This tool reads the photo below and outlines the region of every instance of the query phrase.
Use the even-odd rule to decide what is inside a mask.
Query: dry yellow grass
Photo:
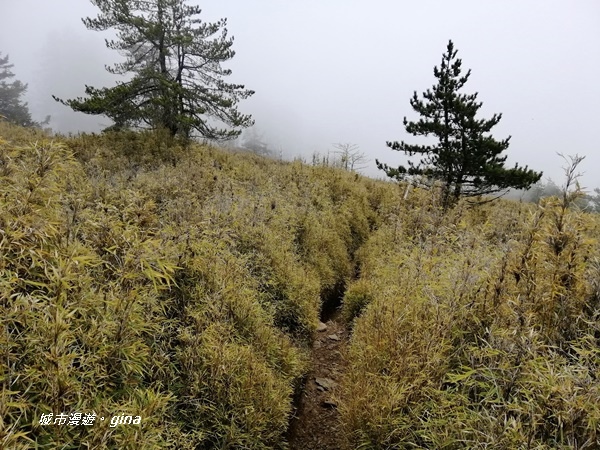
[[[348,173],[274,161],[247,154],[235,154],[215,148],[196,146],[186,148],[153,133],[126,133],[51,139],[35,132],[0,124],[0,308],[2,361],[0,365],[0,447],[27,448],[37,445],[52,448],[280,448],[291,415],[293,391],[307,369],[308,344],[318,322],[321,293],[351,276],[352,252],[368,234],[373,215],[365,186]],[[143,426],[108,427],[108,421],[92,426],[39,426],[40,414],[78,412],[102,415],[131,414],[143,416]]]
[[[569,207],[576,195],[547,200],[538,206],[500,202],[473,209],[462,203],[444,215],[435,193],[415,190],[404,200],[402,188],[336,169],[281,162],[206,146],[184,146],[157,133],[124,133],[55,138],[0,122],[0,448],[285,448],[284,436],[292,409],[292,394],[307,371],[309,346],[318,322],[322,299],[348,283],[343,311],[353,330],[340,408],[348,448],[498,448],[598,448],[600,416],[600,318],[599,218]],[[142,426],[110,427],[108,421],[86,426],[43,426],[38,423],[41,413],[79,412],[102,415],[131,414],[143,417]]]
[[[351,285],[346,294],[346,315],[352,318],[361,302],[360,315],[355,321],[341,411],[348,448],[439,449],[478,448],[496,449],[519,448],[597,448],[600,444],[600,391],[597,381],[600,374],[600,315],[598,218],[568,207],[577,195],[576,191],[562,199],[549,199],[537,207],[504,202],[473,210],[460,205],[446,215],[441,215],[428,195],[403,204],[360,250],[361,279]]]

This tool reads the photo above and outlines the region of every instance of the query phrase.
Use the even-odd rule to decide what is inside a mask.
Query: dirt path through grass
[[[304,390],[301,395],[295,417],[290,424],[289,437],[290,450],[340,450],[339,415],[335,398],[344,369],[343,355],[348,343],[349,333],[337,310],[321,328],[313,345],[312,354],[312,369],[308,376]]]

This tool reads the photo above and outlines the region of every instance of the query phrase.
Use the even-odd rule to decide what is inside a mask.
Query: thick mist
[[[229,34],[235,36],[236,56],[227,64],[234,72],[228,81],[239,82],[256,91],[254,97],[240,104],[240,111],[254,115],[257,128],[272,149],[281,150],[285,158],[301,155],[309,161],[312,153],[334,151],[333,144],[341,142],[357,144],[371,161],[364,174],[383,177],[374,166],[375,157],[392,165],[404,161],[404,156],[385,147],[386,140],[415,140],[403,130],[402,117],[416,118],[408,102],[414,91],[422,92],[434,85],[433,66],[439,64],[449,38],[453,40],[466,69],[473,70],[464,92],[479,92],[483,115],[504,114],[493,134],[498,140],[512,134],[508,163],[526,165],[561,183],[563,162],[556,152],[585,155],[583,184],[590,188],[600,185],[594,171],[600,164],[600,148],[596,137],[600,115],[600,84],[596,81],[600,70],[600,3],[595,0],[572,2],[533,0],[527,2],[433,1],[413,2],[332,0],[328,1],[232,0],[194,1],[202,6],[205,21],[227,17]],[[97,131],[110,124],[107,118],[78,114],[52,100],[51,94],[64,98],[82,96],[86,84],[98,87],[112,85],[115,79],[103,67],[120,59],[119,55],[105,48],[103,40],[111,35],[86,30],[80,17],[96,15],[96,8],[87,0],[0,0],[0,53],[9,54],[16,78],[29,84],[27,98],[34,120],[52,114],[51,128],[61,132]]]

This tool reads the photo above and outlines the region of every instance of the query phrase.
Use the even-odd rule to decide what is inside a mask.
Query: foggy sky
[[[389,140],[416,141],[403,130],[402,118],[418,119],[408,103],[413,91],[422,92],[434,85],[433,66],[439,64],[449,39],[453,39],[464,68],[473,70],[464,92],[479,92],[481,118],[502,112],[503,119],[491,132],[497,140],[512,135],[507,165],[524,164],[561,184],[563,162],[555,153],[585,155],[583,185],[589,188],[600,186],[596,171],[600,164],[600,144],[597,136],[600,129],[600,2],[596,0],[559,1],[545,0],[462,1],[336,0],[207,0],[191,2],[203,7],[203,20],[227,17],[229,34],[235,37],[236,56],[225,65],[234,71],[227,81],[243,83],[257,94],[240,104],[241,112],[253,114],[258,129],[273,148],[280,148],[289,157],[333,150],[332,144],[340,142],[356,143],[372,162],[365,174],[383,176],[374,166],[375,157],[392,165],[406,161],[402,153],[390,151],[384,143]],[[104,70],[104,65],[121,60],[117,53],[104,47],[104,38],[110,34],[88,31],[81,22],[81,16],[97,16],[97,10],[88,0],[0,0],[0,53],[9,54],[16,78],[30,84],[27,98],[35,120],[52,113],[51,127],[64,132],[97,131],[111,123],[106,118],[75,113],[51,100],[51,93],[67,99],[82,95],[85,85],[113,86],[115,78]]]

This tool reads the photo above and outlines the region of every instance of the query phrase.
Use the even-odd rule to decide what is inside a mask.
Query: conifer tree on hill
[[[410,101],[412,108],[422,116],[419,120],[409,122],[405,116],[403,122],[407,132],[415,136],[434,136],[438,141],[430,145],[416,145],[403,142],[387,142],[387,146],[393,150],[402,151],[411,157],[417,154],[424,155],[417,164],[408,160],[408,167],[402,166],[393,168],[376,160],[378,168],[385,171],[388,176],[401,180],[409,176],[420,176],[441,182],[443,186],[442,202],[445,208],[452,205],[462,196],[472,197],[501,192],[509,188],[527,189],[541,178],[542,174],[516,164],[513,168],[505,168],[504,164],[507,157],[501,153],[508,148],[510,137],[499,141],[494,139],[488,132],[501,120],[502,114],[494,114],[491,119],[478,119],[477,114],[483,103],[477,101],[477,94],[465,94],[460,91],[469,79],[470,69],[463,76],[461,69],[462,61],[456,57],[457,51],[450,39],[439,68],[434,66],[434,76],[439,81],[419,98],[416,91]]]
[[[0,52],[0,117],[14,124],[26,127],[37,127],[47,124],[51,118],[49,116],[41,123],[36,122],[32,119],[27,102],[23,102],[22,97],[25,93],[27,89],[27,85],[18,80],[10,82],[7,81],[15,76],[11,70],[14,65],[9,63],[9,55],[3,56]]]
[[[80,112],[107,116],[115,122],[112,128],[143,127],[166,128],[172,136],[190,137],[194,132],[207,139],[225,140],[236,138],[242,129],[253,124],[252,116],[239,113],[236,104],[255,93],[243,85],[227,83],[222,78],[231,74],[231,70],[222,68],[221,64],[236,55],[232,48],[233,38],[227,37],[226,18],[210,24],[199,19],[201,9],[197,6],[190,6],[186,0],[90,0],[100,11],[99,17],[82,19],[88,29],[98,31],[117,29],[117,40],[106,40],[107,47],[118,51],[126,57],[126,61],[107,68],[110,73],[122,75],[133,74],[129,80],[108,88],[97,88],[86,86],[87,97],[68,100],[54,99]]]

